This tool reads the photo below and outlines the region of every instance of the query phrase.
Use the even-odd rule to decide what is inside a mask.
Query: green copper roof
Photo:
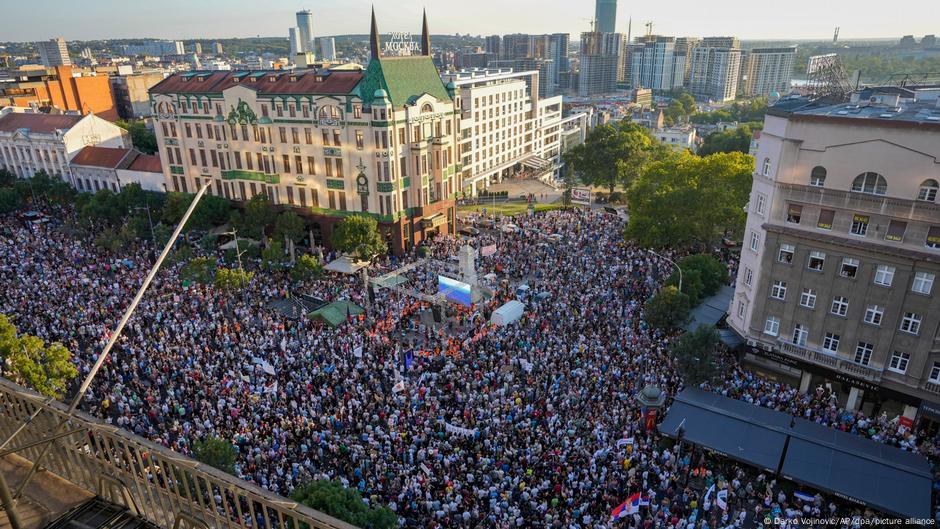
[[[370,61],[363,79],[357,88],[364,104],[370,107],[376,90],[383,89],[387,92],[394,108],[401,108],[426,93],[440,100],[452,100],[443,83],[431,57],[427,56],[408,56],[404,57],[386,57]]]

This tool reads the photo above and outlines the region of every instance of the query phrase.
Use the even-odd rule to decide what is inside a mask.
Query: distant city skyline
[[[419,32],[421,9],[427,7],[432,34],[445,34],[570,33],[576,39],[581,32],[588,31],[595,12],[595,0],[475,0],[472,11],[454,11],[452,2],[441,0],[347,0],[341,3],[330,0],[269,0],[262,5],[244,0],[206,0],[196,3],[180,0],[130,3],[118,0],[90,0],[84,3],[61,0],[36,0],[6,5],[0,25],[0,38],[4,41],[40,41],[60,36],[68,40],[139,38],[205,39],[245,37],[286,37],[286,27],[293,25],[296,11],[309,8],[313,13],[315,36],[367,33],[370,8],[374,2],[381,32],[404,31]],[[912,16],[886,17],[873,10],[859,8],[860,3],[841,0],[815,3],[811,9],[754,9],[753,0],[725,0],[721,2],[699,2],[691,0],[639,4],[622,0],[618,2],[616,30],[626,34],[629,18],[633,18],[633,35],[643,34],[646,21],[652,21],[655,34],[682,36],[734,35],[749,40],[829,40],[836,25],[841,27],[840,40],[899,37],[912,33],[918,40],[926,34],[939,32],[932,18]],[[932,12],[933,2],[913,0],[905,6],[905,14]]]

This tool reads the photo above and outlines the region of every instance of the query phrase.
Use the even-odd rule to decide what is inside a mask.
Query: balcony
[[[262,172],[242,170],[231,170],[227,171],[222,171],[221,174],[222,178],[226,180],[244,180],[257,181],[272,184],[279,184],[279,175],[275,174],[269,175]]]
[[[868,213],[902,219],[907,219],[912,222],[935,223],[940,214],[940,206],[934,203],[890,197],[877,196],[860,193],[801,185],[780,183],[777,188],[782,191],[782,200],[818,205],[822,207],[849,210],[861,213]]]
[[[778,344],[781,351],[787,355],[837,371],[842,372],[861,379],[873,382],[878,382],[882,379],[883,367],[861,365],[811,347],[798,346],[782,338],[778,338]]]

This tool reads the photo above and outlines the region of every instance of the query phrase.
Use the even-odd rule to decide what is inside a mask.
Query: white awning
[[[365,262],[354,262],[349,256],[342,256],[328,263],[324,268],[325,270],[350,275],[356,273],[368,264]]]

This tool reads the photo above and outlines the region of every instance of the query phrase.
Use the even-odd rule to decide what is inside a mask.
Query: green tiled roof
[[[386,57],[371,61],[358,88],[361,98],[366,106],[371,106],[375,91],[381,88],[388,92],[393,108],[399,108],[426,93],[440,100],[452,100],[430,56],[407,56],[405,57]]]

